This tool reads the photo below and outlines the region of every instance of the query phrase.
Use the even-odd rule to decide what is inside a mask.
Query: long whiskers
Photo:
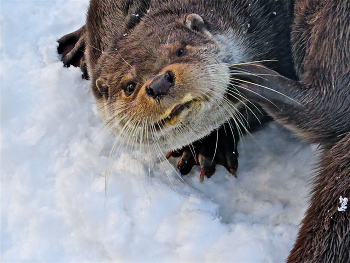
[[[117,137],[109,154],[105,180],[105,190],[107,193],[107,186],[113,163],[112,157],[120,151],[122,144],[126,144],[130,151],[133,147],[137,147],[141,152],[156,155],[160,162],[173,188],[177,192],[173,180],[167,172],[164,165],[165,160],[182,181],[186,184],[182,177],[166,157],[162,148],[164,144],[161,140],[182,144],[186,141],[194,158],[196,158],[196,152],[192,143],[193,139],[200,134],[198,131],[202,126],[198,123],[191,125],[190,128],[181,123],[172,128],[172,137],[174,133],[179,138],[170,138],[168,131],[170,129],[164,122],[155,123],[151,117],[142,114],[134,109],[132,102],[126,102],[110,101],[99,107],[99,111],[107,110],[110,116],[104,125],[109,127],[108,131],[118,133]],[[244,74],[257,76],[263,78],[265,76],[250,72],[236,70],[230,70],[228,64],[222,63],[212,60],[213,63],[206,66],[206,72],[200,73],[204,75],[209,73],[210,79],[210,84],[196,87],[196,92],[201,95],[196,99],[201,103],[208,103],[214,106],[214,111],[220,109],[219,115],[221,120],[210,120],[210,117],[204,116],[205,120],[212,121],[218,126],[223,125],[223,120],[227,122],[235,141],[235,134],[239,134],[242,137],[244,133],[249,133],[249,121],[246,117],[248,113],[241,114],[239,107],[243,105],[255,118],[259,121],[260,110],[254,104],[250,103],[247,99],[238,89],[248,89],[241,84],[254,84],[247,81],[233,78],[236,76]],[[216,132],[216,142],[212,164],[218,149],[219,131],[217,127]],[[188,78],[188,83],[194,82],[202,77],[197,75]],[[151,168],[150,159],[148,159],[148,176],[151,177]],[[187,83],[176,83],[175,88],[182,87],[188,85]],[[265,61],[232,64],[235,65],[252,64]],[[193,73],[198,71],[199,64],[194,64]],[[121,59],[131,68],[131,66],[121,55]],[[269,89],[270,88],[259,85],[258,86]],[[208,75],[204,77],[208,80]]]

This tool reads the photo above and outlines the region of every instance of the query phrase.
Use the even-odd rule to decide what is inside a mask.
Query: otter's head
[[[205,136],[229,119],[232,115],[234,103],[228,101],[228,88],[230,84],[229,64],[225,63],[218,43],[207,28],[201,16],[194,14],[180,15],[166,14],[154,14],[144,17],[138,25],[120,39],[116,40],[101,56],[95,73],[92,77],[92,88],[98,103],[99,112],[112,131],[121,135],[128,144],[147,148],[151,145],[157,144],[158,149],[165,151],[176,149],[189,144]]]

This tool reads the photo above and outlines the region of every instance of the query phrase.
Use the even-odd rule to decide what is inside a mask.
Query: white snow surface
[[[89,0],[1,1],[1,222],[1,261],[14,262],[26,261],[45,262],[127,262],[165,261],[180,262],[284,262],[296,238],[300,222],[306,209],[315,156],[315,147],[302,142],[293,135],[274,123],[268,124],[266,128],[242,139],[240,143],[240,164],[237,179],[231,176],[222,166],[218,166],[216,174],[203,182],[199,182],[198,166],[182,181],[173,170],[177,160],[171,160],[173,167],[166,162],[156,162],[149,173],[148,162],[137,158],[129,151],[122,151],[113,158],[108,158],[115,138],[107,133],[97,115],[93,97],[89,89],[90,81],[82,80],[79,68],[64,68],[56,52],[58,38],[77,29],[84,24]],[[108,162],[114,160],[109,177],[107,192],[105,197],[105,174]]]

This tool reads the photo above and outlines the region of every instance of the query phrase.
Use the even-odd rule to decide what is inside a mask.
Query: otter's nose
[[[154,98],[154,99],[167,94],[171,87],[175,86],[175,76],[173,72],[168,70],[165,74],[155,77],[148,87],[146,87],[146,93],[150,96]]]

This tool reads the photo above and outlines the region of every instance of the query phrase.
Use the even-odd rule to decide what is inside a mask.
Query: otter
[[[316,0],[299,0],[295,2],[294,21],[292,27],[292,36],[293,54],[295,65],[300,81],[291,80],[282,76],[276,72],[259,65],[244,65],[235,67],[232,71],[236,71],[236,87],[245,99],[259,103],[278,122],[294,131],[302,137],[312,142],[320,144],[320,161],[314,180],[309,207],[304,218],[295,244],[287,261],[291,263],[298,262],[321,263],[350,263],[350,208],[348,204],[350,197],[350,1]]]
[[[58,51],[65,65],[79,66],[83,72],[83,78],[91,78],[91,89],[95,97],[99,113],[111,131],[119,135],[121,140],[134,147],[138,147],[146,154],[157,154],[165,157],[164,153],[169,152],[168,156],[182,156],[177,166],[182,174],[187,174],[195,164],[199,164],[201,168],[200,178],[209,177],[214,173],[216,164],[223,164],[231,174],[236,175],[238,161],[237,144],[240,134],[255,127],[268,118],[260,106],[242,100],[239,92],[232,88],[232,76],[230,67],[234,64],[250,63],[257,61],[287,77],[295,79],[291,54],[291,45],[289,37],[292,12],[292,1],[258,0],[217,0],[213,1],[195,0],[170,0],[162,1],[140,0],[119,1],[113,0],[91,0],[85,25],[78,30],[59,39]]]

